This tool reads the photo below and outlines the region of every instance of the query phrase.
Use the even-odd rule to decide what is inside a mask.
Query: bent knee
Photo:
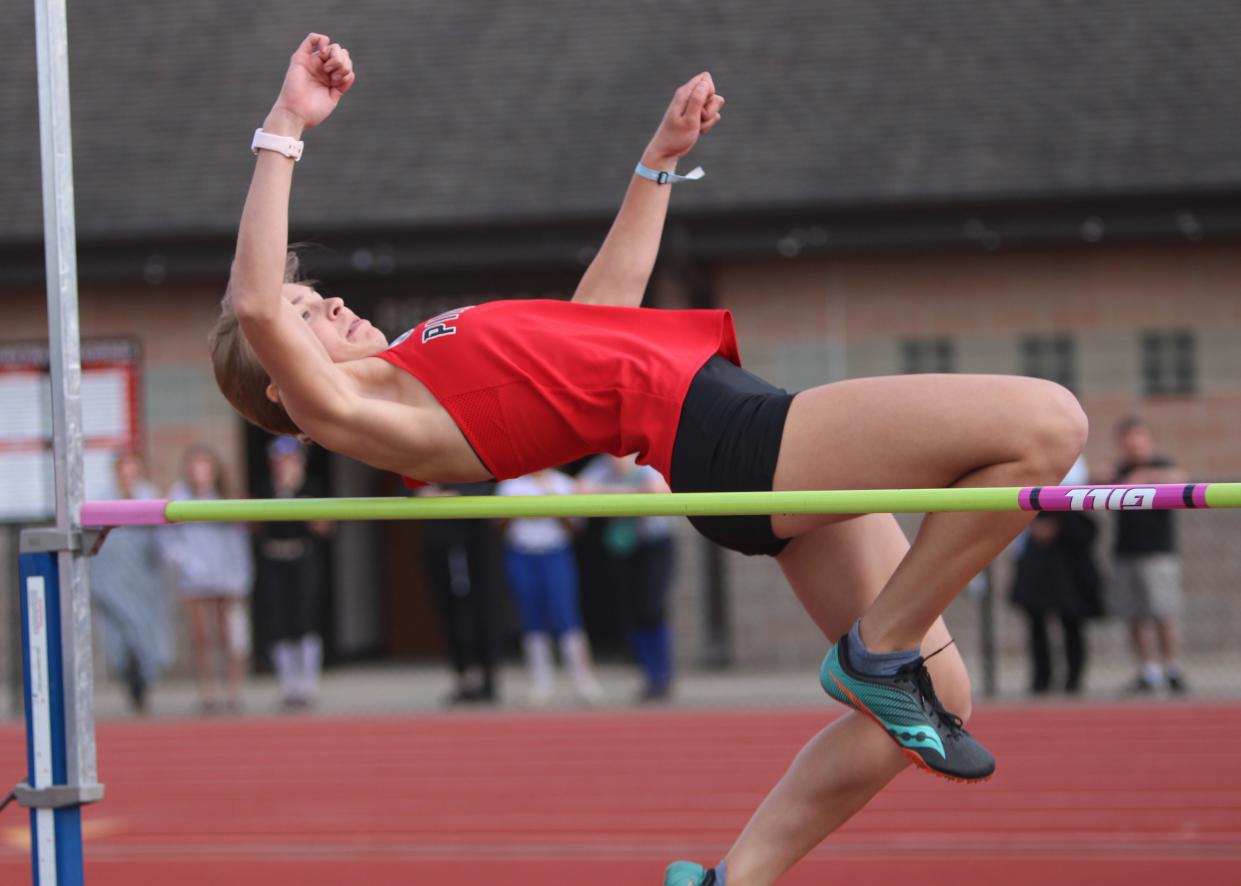
[[[1038,392],[1031,406],[1028,462],[1037,483],[1059,483],[1084,449],[1089,429],[1088,419],[1076,396],[1066,388],[1053,382],[1039,380]]]

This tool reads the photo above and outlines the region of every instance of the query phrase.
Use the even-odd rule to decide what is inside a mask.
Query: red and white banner
[[[0,521],[43,521],[54,517],[54,494],[49,356],[47,343],[18,342],[0,345]],[[84,441],[85,494],[87,499],[112,497],[115,493],[112,465],[117,452],[141,448],[140,349],[135,339],[84,341],[81,346],[81,400]]]

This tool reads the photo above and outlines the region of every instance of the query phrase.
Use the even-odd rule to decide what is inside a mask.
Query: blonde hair
[[[273,401],[266,394],[271,380],[242,333],[231,300],[231,294],[227,290],[221,302],[221,312],[208,337],[214,374],[220,391],[237,412],[250,422],[273,434],[299,436],[302,432],[281,404]],[[298,252],[291,248],[287,253],[284,282],[311,284],[315,281],[300,278],[300,261]]]

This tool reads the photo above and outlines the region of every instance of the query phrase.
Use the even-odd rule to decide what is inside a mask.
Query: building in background
[[[311,272],[392,335],[445,308],[501,296],[568,296],[604,234],[636,160],[676,83],[707,68],[728,100],[724,122],[693,155],[709,172],[701,183],[680,185],[649,302],[661,307],[718,306],[735,312],[747,366],[790,389],[857,375],[918,371],[1027,373],[1057,379],[1077,391],[1097,428],[1141,410],[1195,479],[1241,479],[1241,131],[1235,97],[1241,89],[1241,8],[1222,0],[1185,5],[1109,0],[1073,8],[1045,0],[984,3],[714,2],[694,11],[686,28],[650,28],[665,4],[510,4],[254,3],[218,0],[187,9],[121,0],[105,7],[74,5],[69,22],[83,337],[139,343],[143,442],[157,480],[171,480],[176,454],[192,439],[212,442],[238,467],[261,462],[261,437],[245,431],[214,388],[203,344],[224,283],[252,161],[246,148],[296,40],[312,27],[348,43],[358,63],[359,84],[330,123],[309,133],[294,192],[292,237],[325,244],[308,258]],[[32,10],[15,8],[12,75],[1,84],[0,294],[6,309],[1,343],[39,340],[45,333]],[[758,665],[804,660],[821,646],[786,593],[772,601],[770,562],[685,556],[676,620],[683,650]],[[435,640],[421,629],[427,613],[386,560],[413,527],[344,526],[334,543],[333,649],[339,655],[427,652]],[[1241,529],[1231,514],[1186,519],[1186,587],[1199,589],[1198,636],[1222,646],[1241,622],[1230,584],[1241,562],[1225,541]],[[394,493],[392,479],[332,457],[318,464],[333,495]],[[1086,455],[1101,463],[1109,441],[1096,433]]]

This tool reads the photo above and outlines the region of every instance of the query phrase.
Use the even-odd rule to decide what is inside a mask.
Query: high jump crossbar
[[[81,526],[99,528],[185,522],[319,520],[414,520],[560,517],[724,516],[731,515],[1043,511],[1147,510],[1241,508],[1241,483],[1193,483],[1183,484],[962,488],[643,494],[590,494],[543,496],[490,496],[212,500],[130,500],[85,502],[81,509]]]

